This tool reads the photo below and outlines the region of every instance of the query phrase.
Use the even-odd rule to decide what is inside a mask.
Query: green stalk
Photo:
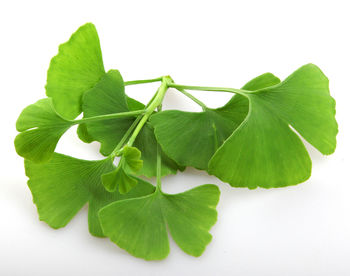
[[[157,93],[153,100],[150,104],[146,109],[146,111],[138,125],[136,127],[133,133],[128,142],[127,146],[132,146],[137,136],[141,130],[145,123],[146,123],[150,116],[154,111],[162,102],[169,85],[172,81],[172,79],[168,76],[166,76],[162,78],[162,82],[160,87],[159,88]]]
[[[150,83],[162,81],[163,78],[161,77],[152,79],[140,80],[128,81],[124,82],[124,84],[125,86],[139,84]]]
[[[138,111],[134,111],[117,113],[102,115],[91,117],[81,119],[77,120],[71,121],[73,125],[89,122],[91,122],[105,120],[118,118],[131,117],[144,113],[147,110],[136,110]]]
[[[176,90],[177,90],[189,98],[200,106],[202,107],[203,111],[207,109],[208,107],[202,102],[191,94],[186,91],[185,90],[180,88],[176,88]]]
[[[252,92],[248,91],[239,89],[230,88],[218,87],[210,87],[194,86],[184,85],[172,83],[171,82],[168,86],[173,88],[180,89],[196,90],[203,91],[223,92],[226,92],[239,94],[244,96],[248,96],[246,95]]]

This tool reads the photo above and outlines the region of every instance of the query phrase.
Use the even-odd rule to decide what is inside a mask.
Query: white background
[[[350,52],[349,33],[350,21],[348,1],[281,1],[203,1],[86,1],[0,1],[0,78],[1,82],[0,191],[0,275],[34,275],[38,276],[75,275],[204,275],[275,276],[350,275],[350,159],[349,106]],[[335,154],[325,157],[308,145],[313,162],[313,175],[307,182],[293,187],[270,190],[259,189],[255,190],[237,189],[193,169],[188,169],[182,174],[166,177],[162,183],[166,192],[178,192],[205,183],[219,184],[222,194],[218,209],[218,221],[211,231],[213,239],[202,256],[195,258],[185,254],[171,241],[171,254],[165,261],[149,262],[134,258],[105,239],[95,238],[88,234],[86,206],[63,230],[53,230],[39,220],[25,178],[22,158],[16,155],[13,144],[16,119],[23,108],[45,96],[46,71],[50,60],[57,52],[59,44],[66,41],[77,28],[87,22],[93,22],[98,29],[106,69],[119,69],[126,80],[149,78],[169,74],[179,83],[197,85],[240,87],[251,78],[268,71],[283,79],[299,67],[310,62],[319,66],[329,78],[331,93],[337,101],[337,118],[339,125],[338,146]],[[102,158],[98,154],[98,144],[87,145],[77,140],[74,128],[59,143],[56,151],[82,158]],[[185,97],[170,89],[165,100],[164,108],[199,109]],[[212,107],[221,106],[231,95],[197,91],[196,96]],[[129,88],[128,93],[145,103],[156,90],[155,84]]]

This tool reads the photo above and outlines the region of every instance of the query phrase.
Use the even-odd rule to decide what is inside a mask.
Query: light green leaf
[[[54,228],[60,228],[65,226],[86,203],[89,203],[89,212],[88,217],[90,234],[97,236],[104,236],[96,213],[103,207],[108,204],[118,200],[143,196],[154,192],[154,187],[148,183],[138,178],[134,178],[139,184],[126,195],[122,195],[118,192],[110,193],[106,191],[101,182],[101,175],[109,172],[115,169],[112,158],[96,161],[89,161],[73,158],[65,155],[54,153],[50,161],[43,164],[37,164],[25,159],[25,165],[26,175],[29,177],[28,184],[33,196],[33,200],[37,207],[40,219]]]
[[[77,134],[80,140],[86,143],[90,143],[94,141],[93,137],[88,133],[87,127],[85,123],[81,123],[80,125],[79,123],[77,130]]]
[[[40,100],[24,109],[20,115],[16,123],[16,127],[21,133],[16,136],[15,141],[15,147],[18,154],[27,159],[37,162],[43,162],[48,161],[51,157],[60,138],[73,123],[70,121],[64,119],[59,115],[57,114],[52,105],[51,99],[46,98]]]
[[[142,169],[143,165],[143,161],[141,159],[141,153],[137,148],[133,147],[125,146],[123,149],[123,157],[125,161],[125,165],[126,165],[128,169],[135,173]]]
[[[81,102],[83,93],[95,85],[105,73],[98,35],[94,25],[89,22],[79,28],[71,37],[68,42],[60,45],[58,54],[52,58],[48,71],[47,76],[46,93],[48,97],[52,97],[54,105],[58,113],[64,117],[69,119],[73,119],[81,113]]]
[[[133,177],[127,174],[124,169],[123,166],[119,166],[114,170],[106,174],[102,175],[102,182],[107,191],[112,192],[116,191],[117,186],[120,194],[125,194],[127,193],[133,188],[137,185],[138,181]]]
[[[219,199],[220,192],[217,186],[208,184],[190,190],[183,193],[170,195],[162,192],[158,190],[154,193],[140,198],[125,200],[113,203],[100,210],[99,215],[103,231],[110,239],[120,247],[124,249],[134,256],[148,260],[158,260],[163,259],[169,254],[169,244],[167,230],[167,226],[171,235],[179,247],[188,254],[195,256],[199,256],[204,252],[206,245],[210,242],[212,237],[208,231],[215,223],[217,219],[217,213],[215,209]]]
[[[131,111],[144,105],[126,96],[124,90],[124,85],[123,80],[120,74],[117,70],[110,70],[95,87],[85,93],[83,99],[83,109],[85,118],[101,115]],[[100,152],[106,156],[113,151],[136,118],[129,117],[127,118],[120,118],[86,123],[88,134],[101,144]],[[140,175],[151,177],[156,175],[156,169],[154,165],[156,162],[156,155],[157,143],[154,135],[153,128],[150,124],[146,124],[143,128],[134,142],[134,146],[142,152],[143,167],[139,172]],[[177,164],[162,153],[162,175],[175,174],[178,168]]]
[[[243,122],[218,150],[212,158],[209,164],[209,173],[215,175],[232,186],[254,188],[258,186],[266,188],[287,186],[300,183],[308,179],[311,173],[311,160],[302,142],[294,131],[290,127],[292,127],[323,154],[331,154],[335,149],[336,144],[337,124],[335,118],[335,102],[329,93],[328,80],[318,67],[309,63],[297,70],[284,81],[277,85],[246,94],[249,101],[249,113]]]
[[[128,193],[132,188],[136,186],[138,182],[129,174],[134,174],[139,171],[142,167],[143,161],[139,158],[141,158],[141,152],[137,148],[133,147],[126,146],[123,148],[122,155],[118,167],[113,171],[109,173],[102,175],[102,182],[107,191],[112,192],[116,191],[117,185],[119,188],[119,192],[122,194]]]
[[[216,109],[207,109],[202,112],[186,112],[174,110],[160,112],[151,116],[150,122],[154,127],[157,140],[167,155],[181,165],[186,166],[191,166],[199,169],[206,170],[210,159],[216,151],[222,144],[241,123],[247,115],[248,109],[248,100],[240,95],[236,95],[223,107]],[[279,79],[270,73],[266,73],[250,81],[244,88],[251,89],[259,89],[279,82]]]

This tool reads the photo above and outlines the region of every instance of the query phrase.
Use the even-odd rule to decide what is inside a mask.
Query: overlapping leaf
[[[144,106],[140,103],[130,98],[127,98],[124,91],[124,85],[123,80],[120,74],[117,70],[110,70],[95,87],[85,93],[83,99],[83,109],[85,118],[101,115],[131,111]],[[89,135],[102,144],[100,150],[103,155],[109,155],[117,145],[137,117],[130,117],[128,118],[120,118],[94,122],[86,123],[87,130]],[[155,163],[156,165],[156,153],[157,143],[154,136],[153,127],[147,122],[134,142],[134,146],[142,152],[143,167],[138,173],[147,176],[155,176],[156,172]],[[176,173],[178,168],[177,164],[162,153],[162,175],[166,175],[172,173]]]
[[[217,219],[217,213],[215,209],[218,202],[220,193],[217,186],[207,184],[179,194],[172,195],[164,193],[158,189],[152,194],[143,197],[115,202],[100,210],[99,215],[103,231],[110,239],[120,247],[124,249],[134,256],[148,260],[158,260],[163,259],[169,254],[169,244],[167,230],[167,226],[171,235],[180,248],[187,253],[194,256],[200,256],[205,249],[206,245],[210,242],[212,237],[208,231],[215,223]]]
[[[181,165],[186,166],[191,166],[200,169],[206,170],[210,159],[216,151],[222,144],[242,122],[246,116],[248,111],[248,101],[244,96],[236,95],[224,106],[217,109],[206,109],[202,112],[186,112],[175,110],[164,111],[151,116],[150,122],[154,127],[157,140],[167,155]],[[243,89],[250,90],[255,90],[279,83],[279,79],[270,73],[266,73],[252,80],[243,87]]]
[[[254,188],[258,186],[266,188],[279,187],[300,183],[308,179],[311,173],[311,160],[302,142],[294,131],[290,127],[292,127],[311,144],[323,154],[331,154],[335,149],[336,144],[337,124],[335,118],[335,102],[329,93],[328,80],[317,66],[309,64],[302,67],[289,76],[286,80],[277,85],[246,94],[249,104],[249,113],[242,123],[216,152],[209,164],[209,173],[214,174],[222,180],[229,183],[233,186]]]
[[[69,119],[73,119],[81,113],[81,102],[83,93],[94,86],[105,73],[98,35],[94,25],[89,22],[79,28],[71,37],[68,42],[60,45],[58,54],[52,58],[47,75],[46,93],[48,97],[52,97],[54,105],[58,113],[64,117]]]
[[[122,194],[128,193],[129,191],[137,185],[138,181],[133,177],[129,174],[135,174],[142,169],[143,165],[143,161],[141,159],[141,152],[136,148],[134,147],[124,146],[122,156],[116,169],[106,174],[102,175],[102,182],[107,191],[112,192],[116,190],[117,186],[119,186],[119,192]]]
[[[44,162],[50,159],[60,138],[73,123],[63,118],[57,114],[52,105],[51,99],[47,98],[38,101],[35,103],[25,108],[20,115],[16,123],[16,128],[21,133],[16,136],[15,141],[15,147],[18,154],[27,159],[37,162]]]
[[[40,219],[54,228],[64,227],[87,202],[89,206],[88,220],[90,234],[97,236],[104,236],[97,215],[98,211],[103,207],[113,202],[118,200],[143,196],[151,193],[155,190],[152,185],[138,178],[132,177],[139,184],[127,194],[121,195],[118,191],[111,193],[106,191],[101,182],[101,176],[115,169],[112,158],[96,161],[90,161],[82,160],[60,154],[55,153],[49,162],[41,164],[34,163],[25,159],[25,166],[26,174],[29,178],[28,185],[32,193],[34,202],[37,206]]]

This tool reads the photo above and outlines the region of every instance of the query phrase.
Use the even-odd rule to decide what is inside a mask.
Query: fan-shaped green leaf
[[[328,80],[318,67],[309,63],[297,70],[284,81],[277,85],[246,94],[249,101],[249,113],[243,122],[218,150],[212,158],[209,164],[209,173],[214,174],[222,180],[229,183],[233,186],[254,188],[258,186],[266,188],[287,186],[302,182],[309,178],[311,171],[311,160],[303,144],[297,135],[290,127],[291,126],[322,153],[329,154],[334,151],[336,144],[337,124],[335,118],[335,102],[329,93]]]
[[[52,97],[54,105],[58,113],[64,117],[69,119],[73,119],[82,112],[81,101],[83,93],[95,85],[105,73],[98,35],[94,25],[89,22],[79,28],[71,37],[68,42],[60,45],[58,54],[52,58],[48,71],[47,76],[46,92],[47,96]]]
[[[124,249],[134,256],[148,260],[156,260],[163,259],[169,254],[169,244],[167,230],[167,226],[173,238],[180,248],[187,253],[194,256],[199,256],[204,252],[206,245],[210,242],[212,237],[208,232],[215,223],[217,219],[217,213],[215,209],[218,202],[220,193],[217,186],[207,184],[179,194],[166,194],[157,189],[155,193],[140,198],[125,200],[113,203],[100,210],[99,215],[103,231],[110,239],[120,247]]]
[[[208,167],[208,162],[215,152],[222,144],[227,137],[239,126],[246,116],[248,111],[248,101],[244,96],[236,95],[224,106],[217,109],[206,109],[202,112],[186,112],[174,110],[160,112],[151,116],[150,122],[154,127],[157,140],[167,155],[181,165],[186,166],[191,166],[200,169],[206,170]],[[257,89],[278,83],[279,79],[270,73],[266,73],[252,80],[243,87],[250,89]]]
[[[24,109],[20,115],[16,123],[16,127],[21,133],[16,136],[15,141],[15,147],[18,154],[27,159],[37,162],[43,162],[48,161],[51,157],[60,138],[73,123],[70,121],[64,119],[56,113],[49,98],[45,98],[40,100]]]
[[[73,158],[65,155],[54,153],[50,161],[43,164],[37,164],[25,159],[25,165],[26,175],[29,177],[28,184],[33,196],[33,200],[37,207],[40,219],[54,228],[60,228],[65,226],[86,203],[89,202],[89,212],[88,217],[90,234],[97,236],[104,236],[97,216],[99,209],[112,202],[123,199],[132,198],[149,194],[154,191],[154,187],[150,184],[138,178],[134,178],[139,184],[126,195],[122,195],[118,192],[110,193],[106,191],[101,182],[101,175],[109,172],[115,169],[112,158],[96,161],[89,161]]]

